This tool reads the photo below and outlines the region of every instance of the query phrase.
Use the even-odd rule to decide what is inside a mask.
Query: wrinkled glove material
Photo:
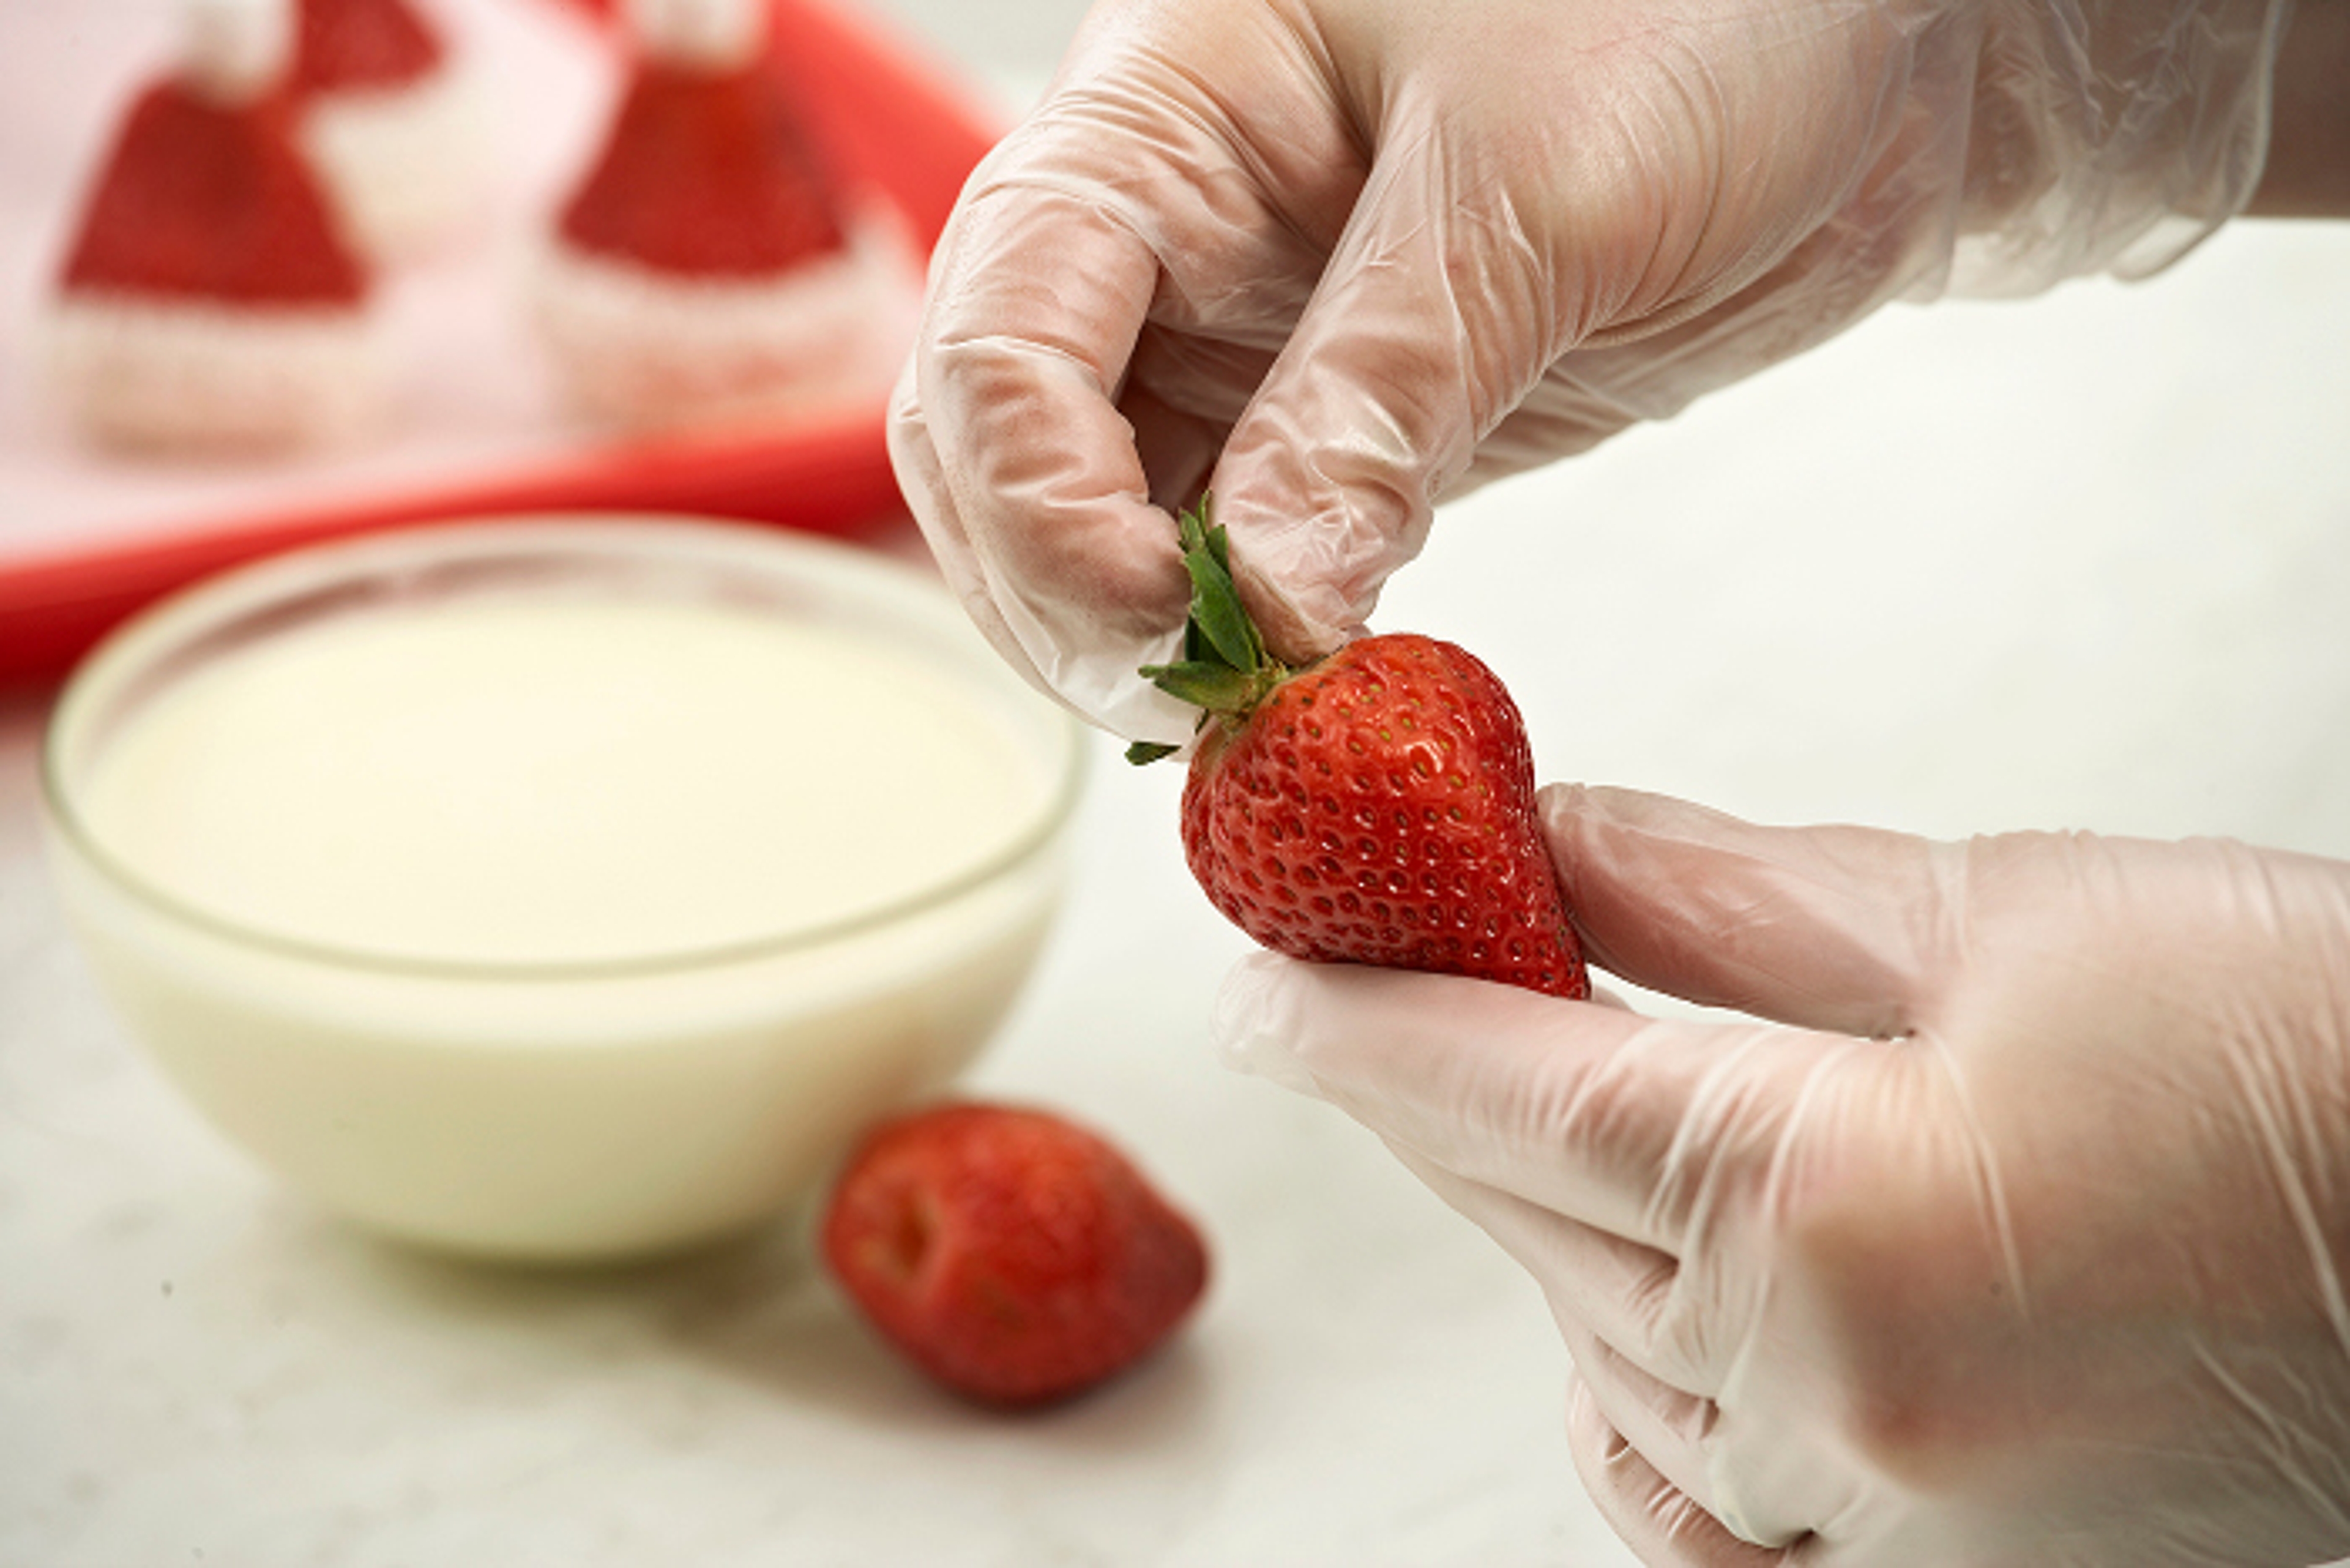
[[[1763,828],[1674,801],[1620,791],[1554,788],[1544,796],[1549,846],[1594,961],[1632,985],[1727,1011],[1648,1017],[1621,1004],[1565,1002],[1450,978],[1252,956],[1226,981],[1216,1028],[1229,1061],[1336,1106],[1378,1135],[1434,1191],[1487,1231],[1541,1283],[1573,1359],[1570,1446],[1592,1496],[1643,1561],[1661,1568],[2300,1568],[2350,1556],[2350,865],[2226,843],[2018,834],[1947,845],[1866,828]]]
[[[890,449],[917,519],[970,612],[1014,666],[1092,720],[1129,738],[1180,742],[1192,716],[1134,672],[1175,652],[1188,592],[1167,510],[1211,489],[1250,603],[1275,651],[1294,660],[1327,651],[1367,621],[1385,580],[1421,548],[1438,500],[1595,444],[1827,339],[1893,299],[2029,293],[2085,273],[2142,276],[2173,261],[2246,201],[2263,161],[2269,78],[2288,0],[1836,0],[1775,7],[1735,0],[1105,0],[1090,16],[1043,103],[976,171],[937,251],[926,321],[892,407]]]

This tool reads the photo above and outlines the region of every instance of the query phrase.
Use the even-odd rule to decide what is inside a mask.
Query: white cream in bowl
[[[955,1073],[985,1042],[1032,963],[1059,892],[1064,834],[1084,755],[1075,725],[1005,671],[930,579],[848,548],[760,530],[654,520],[442,526],[313,551],[233,576],[141,618],[78,671],[53,722],[47,771],[57,863],[69,914],[110,996],[162,1066],[226,1134],[316,1199],[374,1227],[441,1246],[505,1256],[596,1260],[656,1251],[739,1230],[789,1207],[865,1122]]]

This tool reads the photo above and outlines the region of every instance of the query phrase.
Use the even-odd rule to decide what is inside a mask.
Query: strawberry
[[[340,236],[328,202],[295,140],[284,100],[272,96],[248,102],[220,102],[179,79],[164,79],[145,89],[134,102],[96,182],[62,272],[67,291],[245,305],[275,309],[355,307],[369,291],[366,270]]]
[[[873,1128],[848,1158],[827,1204],[819,1240],[826,1265],[875,1329],[948,1389],[991,1406],[1035,1406],[1067,1398],[1099,1384],[1154,1350],[1187,1316],[1206,1286],[1207,1253],[1196,1227],[1163,1199],[1120,1152],[1097,1134],[1041,1109],[958,1100],[914,1111]]]
[[[621,102],[598,160],[560,213],[560,233],[576,248],[659,273],[715,278],[761,278],[846,249],[848,242],[836,192],[799,121],[785,84],[764,58],[726,70],[649,58],[641,62]]]
[[[1178,520],[1193,590],[1184,660],[1142,670],[1163,690],[1204,710],[1183,794],[1180,827],[1189,867],[1217,909],[1261,944],[1294,957],[1470,975],[1575,999],[1590,994],[1582,952],[1538,828],[1531,754],[1519,710],[1486,665],[1455,644],[1413,634],[1368,635],[1300,670],[1272,659],[1236,594],[1224,530],[1208,524],[1205,503]],[[1177,749],[1139,743],[1128,755],[1145,763]]]

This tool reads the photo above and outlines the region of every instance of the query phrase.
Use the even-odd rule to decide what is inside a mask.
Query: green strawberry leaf
[[[1207,502],[1204,496],[1196,520],[1202,527],[1204,543],[1218,566],[1230,575],[1230,563],[1228,530],[1221,525],[1205,526]]]
[[[1180,511],[1177,520],[1182,560],[1192,585],[1184,642],[1184,659],[1173,664],[1144,666],[1139,672],[1164,691],[1209,713],[1243,718],[1291,672],[1270,656],[1243,603],[1231,571],[1228,531],[1210,523],[1210,502],[1204,495],[1197,508]],[[1181,748],[1139,742],[1128,750],[1128,760],[1139,765],[1158,760]]]
[[[1215,712],[1237,712],[1252,705],[1258,696],[1252,675],[1214,661],[1187,661],[1171,665],[1142,667],[1139,672],[1161,690],[1181,701]]]
[[[1212,545],[1186,549],[1183,559],[1193,584],[1189,617],[1216,656],[1235,671],[1253,672],[1263,660],[1263,649],[1253,625],[1243,607],[1229,568],[1221,561]],[[1210,538],[1221,538],[1224,531],[1218,528]]]

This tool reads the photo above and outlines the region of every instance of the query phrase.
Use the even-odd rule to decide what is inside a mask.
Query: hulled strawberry
[[[828,1269],[879,1334],[934,1378],[962,1396],[998,1406],[1034,1406],[1070,1397],[1116,1375],[1156,1348],[1187,1318],[1204,1289],[1209,1261],[1200,1234],[1107,1140],[1055,1115],[1026,1107],[963,1101],[928,1106],[880,1125],[850,1155],[827,1204],[819,1242]]]
[[[644,426],[789,419],[882,399],[897,375],[920,314],[920,266],[895,221],[831,166],[776,55],[775,8],[765,0],[638,0],[628,8],[635,50],[628,83],[591,161],[561,205],[541,256],[535,288],[538,324],[568,396],[591,417]]]
[[[1261,944],[1293,957],[1468,975],[1575,999],[1589,995],[1586,969],[1538,827],[1531,756],[1520,711],[1485,664],[1455,644],[1409,633],[1364,636],[1320,661],[1292,670],[1269,656],[1233,586],[1224,530],[1209,525],[1205,506],[1179,519],[1194,592],[1184,660],[1143,670],[1163,690],[1204,710],[1183,795],[1180,829],[1190,869],[1219,909]],[[1138,744],[1128,758],[1148,763],[1173,748]]]
[[[89,192],[48,305],[48,389],[67,419],[104,445],[161,452],[269,454],[350,436],[365,427],[375,410],[382,370],[371,267],[348,245],[331,203],[299,141],[285,91],[286,18],[276,6],[212,3],[192,6],[180,59],[132,98]]]

